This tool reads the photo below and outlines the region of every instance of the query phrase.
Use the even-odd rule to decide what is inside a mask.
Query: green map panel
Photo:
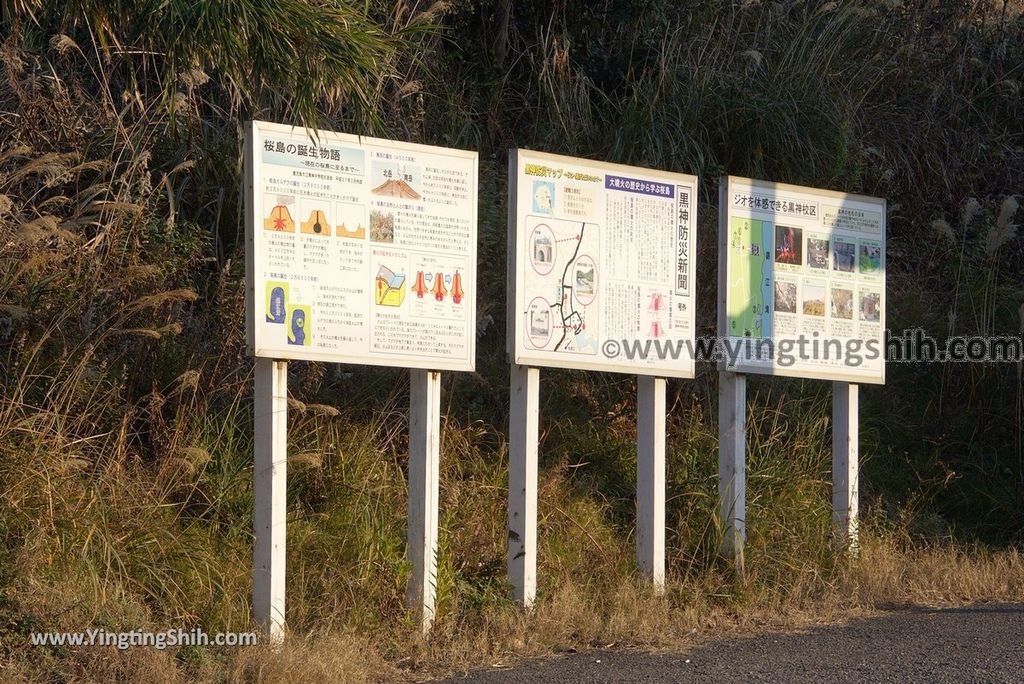
[[[772,224],[767,221],[734,217],[730,222],[728,239],[727,304],[728,335],[739,337],[771,337],[772,269]]]

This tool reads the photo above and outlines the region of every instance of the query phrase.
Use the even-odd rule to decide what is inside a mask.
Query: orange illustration
[[[428,290],[427,286],[425,284],[423,271],[418,271],[417,274],[416,279],[411,289],[415,292],[418,298],[422,299],[424,295]]]
[[[360,225],[349,227],[344,223],[341,223],[337,228],[336,236],[340,237],[354,239],[365,239],[366,235],[366,231],[364,226]]]
[[[310,212],[309,219],[301,224],[301,232],[305,234],[310,234],[330,236],[330,225],[323,211],[317,209]]]
[[[453,277],[453,281],[451,289],[452,298],[455,304],[460,304],[464,294],[462,286],[460,273],[457,270]]]
[[[377,196],[386,196],[417,200],[421,199],[421,195],[414,190],[406,181],[390,179],[370,191]]]
[[[279,204],[272,209],[269,217],[264,220],[264,229],[279,232],[294,232],[295,225],[288,209],[285,205]]]
[[[435,283],[432,291],[435,297],[436,301],[443,301],[445,296],[448,292],[447,288],[445,287],[443,275],[441,272],[435,274]]]

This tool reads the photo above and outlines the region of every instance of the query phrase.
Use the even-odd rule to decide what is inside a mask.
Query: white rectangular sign
[[[694,377],[693,357],[682,344],[692,345],[695,331],[695,242],[697,178],[693,176],[529,151],[511,150],[509,166],[509,326],[510,356],[519,365],[587,369],[673,377]]]
[[[884,199],[728,176],[720,183],[719,334],[729,342],[723,368],[732,371],[865,383],[885,383],[885,317],[886,205]],[[728,358],[728,349],[734,350],[734,358]]]
[[[310,360],[442,370],[474,370],[475,353],[478,154],[474,152],[397,142],[256,121],[246,131],[247,339],[250,353],[258,357]]]

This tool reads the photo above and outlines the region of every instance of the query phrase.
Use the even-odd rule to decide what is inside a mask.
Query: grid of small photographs
[[[815,333],[832,338],[871,338],[880,335],[884,258],[882,240],[836,231],[830,233],[785,223],[781,219],[774,227],[773,333],[777,336],[811,335]]]

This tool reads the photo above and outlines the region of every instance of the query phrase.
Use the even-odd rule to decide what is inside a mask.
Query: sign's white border
[[[888,268],[887,231],[887,203],[885,199],[868,196],[733,176],[720,178],[719,189],[718,325],[719,337],[728,335],[727,313],[729,309],[728,264],[728,228],[730,221],[730,204],[728,200],[731,186],[747,187],[771,192],[776,191],[841,201],[845,200],[878,205],[881,212],[881,241],[885,250],[885,268],[880,285],[880,327],[879,352],[883,356],[879,374],[875,369],[851,367],[847,370],[795,368],[770,364],[745,362],[741,359],[734,365],[730,365],[724,360],[719,363],[719,370],[740,373],[827,380],[852,383],[885,384],[886,279],[885,275]]]
[[[684,351],[675,359],[652,359],[642,362],[625,362],[620,359],[608,359],[600,352],[595,356],[582,358],[577,354],[539,355],[527,347],[519,313],[526,309],[524,290],[516,284],[522,276],[518,261],[520,218],[518,214],[518,186],[520,162],[554,163],[603,172],[619,173],[689,187],[691,193],[689,282],[690,286],[689,327],[691,348],[695,340],[697,292],[696,271],[696,236],[698,224],[697,197],[699,180],[697,176],[541,152],[518,148],[509,151],[508,194],[508,238],[506,347],[511,361],[522,366],[590,370],[662,377],[694,378],[694,360]]]
[[[471,196],[468,201],[472,210],[472,239],[469,248],[468,262],[474,273],[473,282],[477,283],[477,250],[479,154],[472,151],[395,141],[322,130],[316,131],[298,126],[253,120],[247,123],[245,130],[244,168],[245,228],[246,237],[245,268],[246,287],[245,310],[247,351],[251,356],[283,360],[305,360],[443,371],[475,371],[477,296],[468,297],[468,358],[463,360],[438,359],[396,354],[378,354],[328,353],[305,349],[288,350],[259,348],[255,336],[256,289],[255,284],[255,229],[258,222],[255,191],[262,181],[257,155],[264,133],[276,133],[293,135],[296,131],[305,131],[310,138],[363,147],[368,146],[424,153],[472,160]]]

